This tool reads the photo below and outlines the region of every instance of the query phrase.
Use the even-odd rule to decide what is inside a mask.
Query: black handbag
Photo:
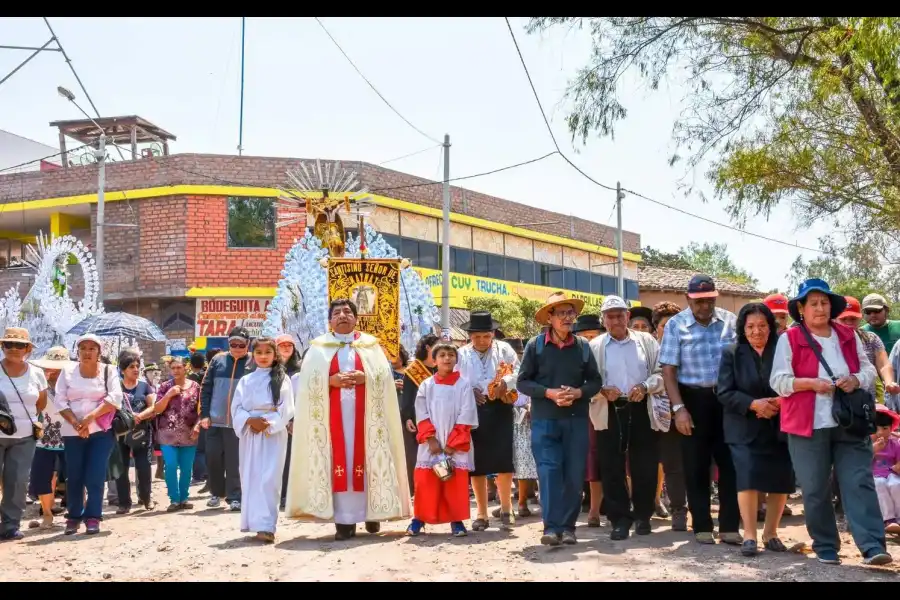
[[[127,435],[134,427],[134,417],[130,405],[126,400],[123,404],[121,409],[117,409],[111,424],[112,429],[116,437]],[[108,378],[108,365],[104,365],[104,382],[107,397],[109,393]]]
[[[869,392],[860,388],[848,393],[835,386],[833,393],[832,414],[838,425],[850,435],[861,438],[874,434],[876,430],[875,421],[876,408],[874,396]],[[801,324],[801,328],[811,348],[834,384],[837,380],[805,325]]]

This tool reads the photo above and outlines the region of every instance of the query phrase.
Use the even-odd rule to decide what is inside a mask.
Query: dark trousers
[[[291,433],[288,438],[286,453],[286,457],[283,470],[282,480],[281,497],[280,499],[282,503],[286,503],[287,494],[292,450],[292,440],[293,436]]]
[[[149,503],[151,499],[152,471],[151,466],[152,446],[142,450],[133,451],[124,441],[120,440],[119,445],[125,467],[125,471],[115,482],[119,504],[123,508],[130,508],[133,503],[131,495],[131,486],[129,474],[129,464],[133,455],[137,483],[139,504],[145,505]]]
[[[813,552],[840,551],[841,543],[833,509],[831,479],[833,469],[836,480],[840,482],[841,499],[851,534],[860,552],[883,552],[885,548],[885,531],[872,473],[872,443],[868,437],[860,438],[851,436],[839,427],[814,430],[811,438],[789,435],[788,444],[792,462],[802,487],[805,524],[812,541]]]
[[[723,408],[716,396],[714,388],[692,388],[679,384],[679,389],[686,409],[690,414],[694,424],[691,436],[682,436],[682,446],[688,502],[692,520],[692,526],[695,533],[712,532],[714,528],[711,513],[711,464],[714,459],[719,473],[718,487],[719,495],[719,531],[726,533],[738,532],[740,524],[740,515],[737,501],[736,478],[729,448],[724,441],[723,422]]]
[[[636,520],[649,521],[654,512],[659,465],[658,432],[652,431],[646,398],[640,402],[629,402],[623,399],[609,405],[608,429],[597,432],[600,449],[600,467],[606,514],[613,526],[629,527]],[[626,458],[629,466],[632,485],[632,494],[629,498],[626,476]]]
[[[116,441],[112,431],[102,431],[91,434],[87,439],[76,436],[64,436],[64,451],[66,455],[67,476],[66,489],[67,519],[79,521],[83,519],[102,519],[103,492],[111,453]],[[85,491],[87,501],[85,505],[84,498]]]
[[[414,494],[414,474],[419,444],[416,440],[416,433],[407,431],[404,424],[404,430],[403,434],[406,460],[406,465],[410,488],[410,493]]]
[[[673,422],[668,432],[661,433],[659,437],[660,458],[663,466],[663,470],[668,498],[670,502],[670,508],[673,513],[683,513],[687,507],[687,498],[682,447],[682,436],[677,430]]]
[[[206,455],[205,451],[206,447],[206,440],[207,430],[201,428],[198,439],[198,443],[194,459],[192,475],[192,481],[206,481],[208,476],[208,472],[206,460]]]
[[[538,473],[544,532],[559,535],[566,531],[574,533],[577,519],[580,510],[589,443],[587,417],[555,419],[532,419],[532,450],[536,463]]]
[[[211,427],[207,430],[206,445],[206,453],[208,472],[208,482],[211,495],[223,498],[229,502],[241,500],[241,484],[239,470],[239,439],[233,429],[225,427]]]

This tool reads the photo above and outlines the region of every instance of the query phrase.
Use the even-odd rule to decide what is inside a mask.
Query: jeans
[[[541,493],[540,500],[545,533],[561,535],[565,531],[574,533],[577,519],[580,511],[587,456],[589,448],[587,416],[557,419],[532,419],[532,451],[536,462]]]
[[[206,444],[206,454],[208,470],[208,482],[211,495],[223,498],[228,502],[241,501],[241,483],[239,469],[239,439],[232,428],[225,427],[211,427],[207,429]]]
[[[885,548],[885,531],[872,472],[872,445],[869,438],[852,437],[839,427],[814,430],[811,438],[789,434],[788,441],[792,463],[803,492],[804,514],[808,533],[813,541],[812,546],[813,552],[839,552],[840,542],[831,496],[830,476],[833,468],[840,483],[841,500],[850,531],[858,548],[864,555],[873,551],[883,552]]]
[[[20,529],[21,519],[26,507],[26,495],[31,465],[36,445],[34,438],[30,436],[23,438],[0,438],[0,481],[2,481],[2,500],[0,500],[0,534],[7,535]]]
[[[740,514],[737,499],[736,475],[729,448],[724,440],[723,419],[723,405],[718,401],[714,388],[694,388],[678,385],[684,404],[694,423],[694,428],[691,436],[681,436],[688,501],[694,533],[713,533],[713,523],[711,512],[711,465],[714,460],[718,469],[719,509],[719,532],[724,533],[738,533],[740,524]]]
[[[600,451],[601,480],[607,517],[614,527],[630,527],[635,520],[649,521],[654,513],[658,475],[659,454],[658,445],[659,434],[652,429],[646,399],[638,403],[626,402],[617,408],[615,403],[609,403],[608,429],[598,432],[598,444]],[[626,479],[626,458],[629,466],[632,484],[632,493],[630,499]]]
[[[178,504],[188,501],[193,465],[196,453],[196,446],[181,446],[161,445],[161,451],[166,465],[165,472],[165,478],[169,499],[172,504]]]
[[[148,446],[146,449],[134,451],[122,440],[118,442],[126,470],[115,482],[119,506],[123,508],[130,508],[132,504],[130,476],[130,461],[133,454],[134,460],[136,480],[138,489],[138,500],[140,504],[147,505],[151,499],[152,472],[151,461],[152,447]]]
[[[85,519],[102,519],[103,494],[109,460],[113,447],[116,442],[113,432],[109,430],[94,433],[85,439],[78,436],[64,436],[67,473],[66,491],[67,519],[78,521]],[[83,503],[85,490],[87,495],[87,504]]]

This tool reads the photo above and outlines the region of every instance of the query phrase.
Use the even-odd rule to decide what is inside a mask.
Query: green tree
[[[228,199],[228,225],[227,234],[229,247],[238,248],[275,247],[275,210],[274,203],[270,198],[232,197]]]
[[[500,328],[507,337],[527,339],[536,335],[540,332],[541,328],[534,319],[535,313],[543,306],[541,302],[525,298],[517,295],[514,300],[503,300],[492,297],[471,297],[467,299],[466,306],[469,311],[481,311],[486,310],[491,312],[492,318],[500,323]]]
[[[586,27],[592,36],[593,49],[589,63],[579,71],[566,92],[572,106],[567,119],[570,132],[584,141],[593,133],[612,137],[617,122],[628,116],[620,97],[622,75],[631,70],[654,91],[665,80],[682,77],[687,87],[685,108],[674,124],[675,152],[671,160],[674,165],[685,153],[689,168],[711,161],[708,177],[736,220],[759,214],[767,215],[780,201],[789,200],[801,224],[838,215],[844,229],[851,223],[877,237],[884,231],[896,232],[900,223],[900,18],[888,17],[532,17],[528,32],[539,32],[555,26]]]
[[[726,244],[714,243],[706,243],[700,244],[694,242],[682,247],[675,253],[667,253],[656,250],[648,246],[642,250],[642,265],[688,269],[736,282],[755,286],[759,283],[749,272],[739,267],[733,262],[728,253]]]

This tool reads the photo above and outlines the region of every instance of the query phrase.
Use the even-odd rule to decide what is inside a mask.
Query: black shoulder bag
[[[43,436],[43,426],[32,418],[17,387],[1,362],[0,363],[0,367],[8,379],[25,411],[32,425],[32,437],[37,441],[41,440]],[[15,433],[16,429],[14,419],[12,422],[12,433],[7,435],[11,435]],[[26,375],[28,372],[26,369]]]
[[[124,436],[130,432],[134,427],[134,419],[130,404],[123,402],[122,408],[116,410],[111,426],[116,437]],[[104,365],[104,379],[105,389],[107,397],[109,393],[108,376],[109,365]]]
[[[147,420],[140,423],[134,424],[131,430],[125,435],[125,443],[134,451],[142,451],[147,449],[151,442],[151,421]],[[143,382],[138,381],[138,389]],[[135,391],[137,392],[137,387]],[[149,387],[147,391],[149,392]]]
[[[876,411],[874,396],[866,390],[858,388],[852,392],[848,393],[835,386],[833,393],[832,415],[837,423],[850,435],[862,438],[875,433],[875,415]],[[801,328],[811,348],[834,384],[837,380],[805,325],[801,324]],[[838,335],[834,331],[832,335]]]

